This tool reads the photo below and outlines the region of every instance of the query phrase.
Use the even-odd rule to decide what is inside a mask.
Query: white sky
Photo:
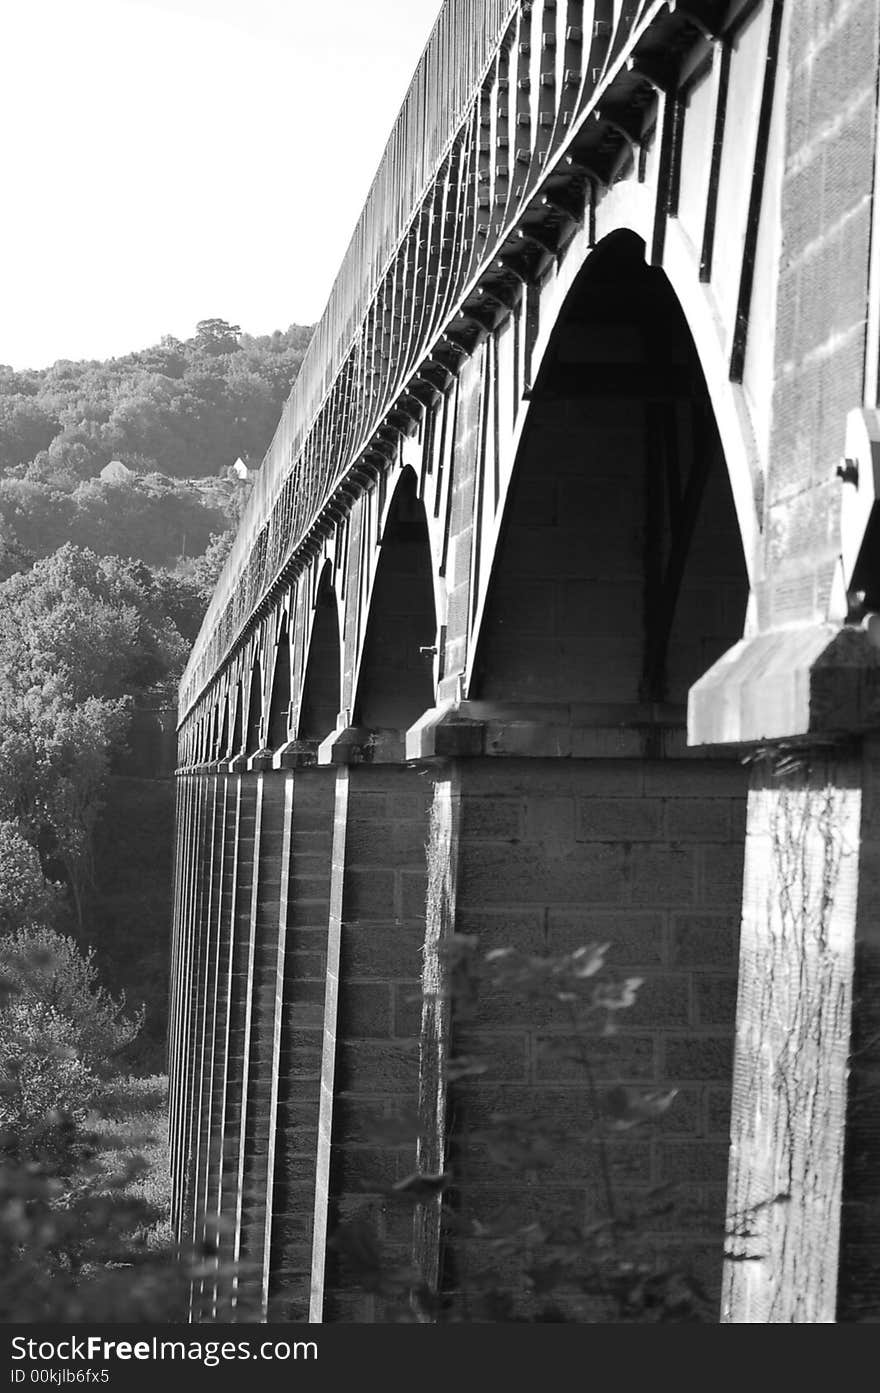
[[[106,358],[142,348],[169,334],[191,337],[198,319],[218,316],[255,335],[317,320],[326,301],[419,56],[441,7],[441,0],[0,0],[0,119],[3,204],[0,214],[0,364],[42,368],[58,358]]]

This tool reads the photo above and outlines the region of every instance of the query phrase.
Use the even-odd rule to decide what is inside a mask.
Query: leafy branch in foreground
[[[376,1205],[365,1204],[339,1225],[332,1240],[345,1283],[373,1294],[386,1320],[444,1322],[537,1322],[698,1321],[715,1319],[707,1296],[688,1262],[666,1252],[657,1235],[675,1221],[679,1202],[671,1188],[624,1189],[616,1175],[617,1149],[624,1135],[657,1122],[675,1104],[675,1091],[640,1090],[608,1080],[619,1019],[636,1002],[641,978],[612,979],[606,968],[609,944],[586,945],[560,955],[532,955],[507,946],[482,953],[477,938],[451,936],[444,955],[451,1043],[445,1068],[447,1130],[443,1171],[415,1173],[392,1185],[370,1185],[384,1215],[412,1213],[417,1234],[433,1221],[440,1225],[442,1261],[439,1282],[426,1280],[418,1260],[403,1259],[378,1238]],[[538,1033],[543,1086],[524,1087],[492,1083],[492,1058],[478,1027],[488,1018],[544,1023]],[[405,1121],[376,1120],[375,1141],[384,1146],[399,1144],[402,1130],[419,1136],[419,1155],[430,1155],[418,1118]],[[562,1190],[578,1189],[582,1199],[574,1212],[560,1198]]]
[[[173,1319],[181,1301],[178,1280],[169,1255],[148,1241],[168,1210],[164,1197],[142,1186],[151,1136],[130,1134],[121,1155],[108,1136],[106,1115],[113,1103],[103,1081],[115,1070],[114,1058],[139,1032],[142,1016],[126,1017],[123,1004],[98,984],[93,952],[81,953],[74,941],[45,928],[31,928],[0,938],[0,1321]]]
[[[144,1018],[143,1008],[132,1016],[125,1015],[125,993],[116,998],[98,981],[98,968],[92,947],[83,951],[72,937],[63,935],[47,927],[25,928],[0,939],[0,974],[8,997],[0,1005],[0,1067],[17,1058],[20,1072],[30,1054],[35,1066],[41,1051],[41,1039],[69,1048],[92,1078],[106,1077],[117,1069],[117,1057],[139,1034]],[[12,1025],[30,1018],[29,1038],[22,1038]]]

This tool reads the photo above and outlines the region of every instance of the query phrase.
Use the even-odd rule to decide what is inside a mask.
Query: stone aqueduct
[[[584,1136],[589,1101],[576,1079],[545,1067],[541,1040],[559,1026],[521,1001],[495,1001],[460,1027],[442,989],[444,940],[453,932],[542,954],[607,941],[611,963],[644,983],[604,1058],[607,1080],[678,1093],[656,1126],[609,1134],[610,1168],[627,1197],[672,1182],[701,1219],[656,1241],[695,1250],[724,1322],[818,1322],[877,1319],[880,619],[880,562],[874,508],[879,466],[880,194],[877,177],[878,0],[447,0],[415,74],[332,294],[273,440],[180,688],[176,902],[170,1043],[172,1156],[177,1234],[196,1243],[219,1228],[219,1252],[245,1263],[232,1300],[270,1320],[388,1320],[389,1311],[331,1260],[335,1226],[366,1203],[390,1252],[415,1256],[428,1282],[456,1284],[467,1261],[443,1248],[440,1199],[403,1222],[370,1184],[451,1166],[474,1202],[588,1216],[596,1210],[595,1158]],[[468,1134],[492,1108],[524,1110],[539,1102],[572,1136],[538,1183],[502,1177]],[[422,1110],[418,1149],[369,1136],[368,1114],[396,1115],[410,1102]],[[443,1060],[462,1040],[488,1060],[488,1072],[457,1086],[453,1118]],[[217,1312],[218,1283],[194,1293],[194,1319]]]

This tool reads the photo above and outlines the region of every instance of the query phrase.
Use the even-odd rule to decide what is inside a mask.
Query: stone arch
[[[516,945],[552,955],[592,942],[607,942],[610,973],[633,973],[642,985],[619,1026],[633,1038],[609,1043],[602,1066],[609,1083],[636,1089],[640,1066],[625,1050],[642,1050],[651,1084],[677,1099],[637,1179],[623,1137],[612,1168],[612,1191],[638,1214],[653,1186],[670,1182],[683,1209],[712,1193],[704,1211],[706,1285],[715,1297],[721,1276],[727,1155],[708,1138],[700,1118],[729,1108],[741,905],[746,776],[735,756],[686,750],[685,714],[688,689],[742,634],[750,589],[730,482],[700,360],[680,304],[662,270],[646,265],[640,239],[624,232],[603,241],[573,285],[536,377],[513,471],[468,683],[468,705],[485,724],[484,749],[491,767],[491,773],[461,760],[459,795],[467,805],[456,884],[456,922],[459,933],[478,932],[483,948],[509,947],[510,919],[516,924]],[[467,1213],[483,1221],[479,1150],[469,1130],[478,1128],[479,1095],[465,1085],[453,1087],[452,1162]],[[582,1187],[591,1205],[599,1204],[589,1169],[567,1159],[547,1185]],[[510,1029],[541,1039],[542,1021],[512,1008],[503,1016]],[[541,1087],[556,1087],[568,1076],[545,1062]],[[500,1112],[521,1106],[514,1085],[501,1089]]]
[[[328,561],[323,568],[316,595],[298,722],[298,738],[303,739],[323,740],[335,728],[341,704],[341,651],[336,594],[332,584],[332,563]]]
[[[241,677],[235,682],[233,697],[234,707],[233,718],[230,737],[230,741],[225,753],[228,758],[235,758],[243,752],[244,736],[243,685]]]
[[[686,237],[676,223],[669,224],[668,250],[663,268],[686,321],[701,365],[725,461],[742,541],[745,564],[752,587],[756,583],[761,565],[765,458],[760,440],[761,426],[742,384],[730,378],[729,344],[719,328],[715,299],[699,276],[699,270]]]
[[[291,694],[291,654],[287,616],[284,614],[281,619],[278,638],[275,649],[275,660],[267,726],[267,747],[275,751],[288,741]]]
[[[371,597],[353,712],[355,722],[370,728],[406,730],[434,703],[432,660],[438,635],[432,564],[427,518],[419,496],[416,474],[409,466],[403,470],[387,515]]]
[[[217,757],[216,751],[219,734],[219,703],[214,701],[211,707],[208,724],[208,737],[205,757],[207,761],[214,761]]]
[[[743,634],[749,582],[730,482],[702,367],[681,306],[663,270],[645,264],[642,240],[625,230],[611,235],[593,252],[569,294],[537,376],[515,464],[468,682],[469,697],[557,703],[683,704],[691,684]]]
[[[262,722],[262,692],[263,688],[260,656],[255,654],[252,665],[247,711],[244,752],[247,756],[253,754],[260,750]]]
[[[223,697],[222,708],[223,713],[219,728],[214,757],[218,761],[223,758],[227,751],[230,733],[229,728],[230,702],[230,693],[228,688]]]
[[[197,763],[202,764],[207,762],[210,756],[210,734],[211,716],[210,711],[203,711],[198,726]]]

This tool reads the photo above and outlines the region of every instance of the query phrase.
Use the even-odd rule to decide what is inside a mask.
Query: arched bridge
[[[339,1235],[368,1216],[386,1255],[454,1309],[466,1309],[493,1214],[508,1205],[527,1222],[600,1223],[672,1186],[674,1216],[647,1224],[654,1252],[682,1254],[727,1322],[876,1320],[877,1050],[877,735],[880,730],[880,554],[876,534],[880,232],[877,162],[878,0],[757,0],[447,0],[416,71],[336,283],[274,437],[180,687],[177,871],[171,1033],[171,1134],[177,1232],[209,1247],[218,1269],[193,1287],[193,1319],[394,1320],[401,1304],[340,1257]],[[606,943],[608,967],[642,982],[613,1036],[595,1039],[588,1080],[550,1048],[566,1038],[565,1013],[510,986],[467,1010],[449,986],[448,943],[545,956]],[[484,1141],[487,1118],[538,1111],[557,1142],[542,1168],[498,1169]],[[642,1090],[673,1101],[644,1126],[624,1127],[613,1107]],[[414,1173],[447,1175],[449,1187],[412,1209],[393,1204]],[[514,1262],[498,1277],[515,1312],[534,1310],[534,1285]],[[480,1072],[449,1067],[463,1055],[481,1060]]]

